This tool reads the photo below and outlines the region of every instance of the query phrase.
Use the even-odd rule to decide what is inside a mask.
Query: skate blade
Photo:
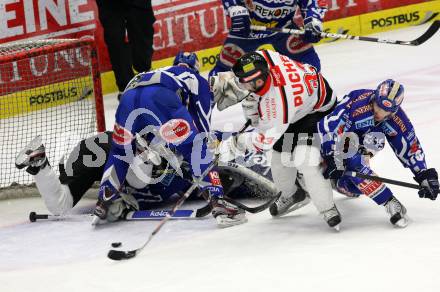
[[[225,216],[220,215],[215,218],[217,222],[218,227],[223,228],[231,227],[234,226],[246,223],[249,220],[245,217],[239,218],[230,218],[226,216]]]
[[[340,224],[337,225],[332,227],[333,228],[338,232],[340,231]]]

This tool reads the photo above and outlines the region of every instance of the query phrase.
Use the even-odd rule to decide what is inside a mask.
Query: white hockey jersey
[[[285,132],[289,124],[292,124],[309,114],[315,112],[322,112],[328,110],[334,103],[336,97],[332,93],[331,101],[325,102],[327,94],[324,79],[321,74],[317,72],[313,66],[296,62],[285,56],[273,51],[262,50],[257,52],[265,58],[269,66],[270,74],[264,87],[255,94],[262,97],[259,102],[259,117],[258,129],[264,132],[270,129],[277,128],[276,132],[280,135]]]

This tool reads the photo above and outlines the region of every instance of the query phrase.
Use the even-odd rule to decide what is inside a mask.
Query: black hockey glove
[[[336,180],[343,176],[345,168],[343,166],[343,162],[333,156],[325,156],[324,159],[326,166],[323,172],[323,175],[325,179],[334,179]]]
[[[414,179],[418,182],[421,188],[418,192],[420,198],[428,198],[432,200],[436,199],[439,192],[439,184],[437,171],[433,168],[423,170],[415,175]]]

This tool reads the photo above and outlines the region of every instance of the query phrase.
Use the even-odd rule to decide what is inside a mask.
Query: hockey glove
[[[238,103],[244,99],[249,96],[250,92],[239,87],[234,77],[234,74],[230,71],[226,72],[221,72],[216,75],[209,78],[210,89],[214,96],[214,101],[216,104],[219,111],[221,111],[229,107]]]
[[[432,200],[436,199],[439,192],[439,184],[437,171],[433,168],[423,170],[415,175],[414,179],[418,182],[421,188],[418,192],[420,198],[428,198]]]
[[[251,23],[248,9],[242,6],[233,6],[229,8],[228,12],[231,19],[231,24],[230,35],[239,37],[246,38],[249,36],[251,30],[250,27]]]
[[[341,161],[333,156],[324,156],[323,158],[326,165],[326,166],[323,172],[323,175],[325,179],[332,179],[337,180],[343,176],[345,168],[344,167],[342,161]]]
[[[247,139],[251,136],[243,134],[238,135],[234,135],[222,141],[217,149],[217,152],[220,156],[220,161],[224,162],[233,161],[237,157],[244,156],[246,151],[247,145]]]
[[[127,212],[133,210],[139,210],[139,205],[137,201],[132,194],[112,191],[111,188],[105,187],[101,187],[98,200],[95,207],[94,214],[102,220],[106,220],[107,222],[111,222],[119,220],[124,218]]]
[[[304,30],[305,32],[303,36],[303,40],[308,43],[315,43],[319,42],[321,38],[320,34],[322,33],[322,23],[319,19],[312,17],[308,17],[304,19]]]

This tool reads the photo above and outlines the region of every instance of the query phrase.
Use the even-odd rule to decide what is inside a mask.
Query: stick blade
[[[126,251],[114,250],[113,249],[109,251],[107,255],[108,257],[109,258],[116,261],[124,260],[132,258],[136,256],[136,252],[137,250]]]
[[[431,25],[426,32],[419,37],[410,43],[416,46],[423,44],[425,42],[431,38],[440,28],[440,20],[435,20]]]

